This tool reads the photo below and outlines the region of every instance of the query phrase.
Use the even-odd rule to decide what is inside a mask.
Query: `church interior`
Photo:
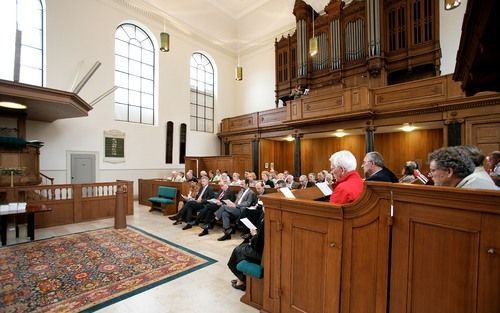
[[[171,173],[192,171],[199,180],[205,172],[252,173],[287,172],[298,182],[301,175],[331,170],[330,155],[341,150],[351,151],[358,163],[356,171],[363,177],[362,161],[367,153],[376,151],[383,155],[385,166],[399,177],[406,161],[414,160],[423,174],[430,173],[429,154],[442,147],[474,145],[487,157],[500,150],[500,24],[496,19],[500,6],[495,0],[197,0],[189,1],[141,0],[3,0],[0,4],[0,43],[0,144],[0,229],[2,236],[0,267],[0,310],[77,312],[86,310],[104,312],[306,312],[441,312],[500,312],[498,289],[500,282],[500,192],[412,184],[365,182],[362,196],[351,204],[331,205],[315,186],[294,192],[296,200],[270,190],[262,198],[266,231],[259,277],[246,276],[246,291],[235,290],[230,282],[234,277],[227,265],[232,252],[242,242],[237,234],[221,242],[218,226],[202,238],[197,227],[180,228],[167,217],[177,214],[191,187],[188,182],[175,182]],[[91,290],[78,289],[73,300],[56,300],[57,288],[48,285],[66,284],[61,275],[43,280],[35,289],[45,294],[30,305],[19,300],[28,288],[14,284],[5,264],[15,262],[10,249],[81,233],[113,229],[135,229],[183,254],[175,272],[138,288],[80,306],[74,304]],[[174,195],[169,201],[161,199],[157,208],[151,200],[162,190],[173,189]],[[12,204],[38,208],[35,214],[12,214]],[[101,290],[103,280],[81,285]],[[31,268],[17,271],[18,277],[35,270]],[[239,186],[230,186],[230,190],[241,193]],[[218,192],[223,185],[209,184]]]

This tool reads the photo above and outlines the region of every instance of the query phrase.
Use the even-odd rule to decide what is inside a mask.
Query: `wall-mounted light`
[[[286,137],[285,140],[290,142],[295,140],[293,136],[290,135]]]
[[[335,133],[334,132],[334,136],[339,137],[337,138],[341,138],[347,135],[346,131],[345,133],[343,129],[337,129]]]
[[[28,108],[25,105],[13,102],[4,101],[0,101],[0,107],[2,107],[12,109],[18,109],[20,110]]]
[[[404,123],[402,128],[401,126],[400,130],[401,130],[405,132],[410,132],[416,129],[418,127],[413,126],[412,123]]]
[[[445,0],[444,2],[445,6],[445,10],[451,10],[456,8],[461,5],[461,0]]]

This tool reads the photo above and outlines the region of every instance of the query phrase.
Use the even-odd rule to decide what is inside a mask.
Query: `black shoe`
[[[173,221],[177,221],[177,219],[178,219],[176,215],[172,215],[174,216],[169,216],[168,218]]]
[[[244,291],[246,290],[246,285],[244,284],[239,285],[235,284],[233,284],[232,287],[239,290]]]
[[[197,235],[199,236],[201,237],[202,236],[208,235],[208,233],[209,233],[207,229],[205,229]]]
[[[182,230],[186,230],[192,228],[192,225],[188,223],[188,224],[185,225],[182,229]]]
[[[223,241],[231,239],[231,235],[226,233],[223,235],[223,236],[217,239],[219,241]]]
[[[182,224],[182,221],[180,220],[178,220],[174,222],[173,225],[177,225]]]
[[[232,281],[231,279],[231,284],[234,285],[239,281],[237,279],[233,279]]]

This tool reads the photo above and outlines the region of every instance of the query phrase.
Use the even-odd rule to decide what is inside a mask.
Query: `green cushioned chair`
[[[243,260],[236,265],[237,270],[249,276],[251,276],[257,278],[262,278],[263,276],[263,268],[261,265]]]
[[[147,200],[151,202],[151,210],[155,209],[154,208],[159,206],[160,210],[163,210],[163,206],[166,205],[175,205],[176,203],[176,199],[177,189],[173,187],[161,186],[159,186],[158,191],[158,196],[152,197],[151,197]]]

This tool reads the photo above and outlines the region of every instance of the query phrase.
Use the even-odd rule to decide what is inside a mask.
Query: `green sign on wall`
[[[105,157],[110,158],[124,158],[124,138],[105,137]]]

